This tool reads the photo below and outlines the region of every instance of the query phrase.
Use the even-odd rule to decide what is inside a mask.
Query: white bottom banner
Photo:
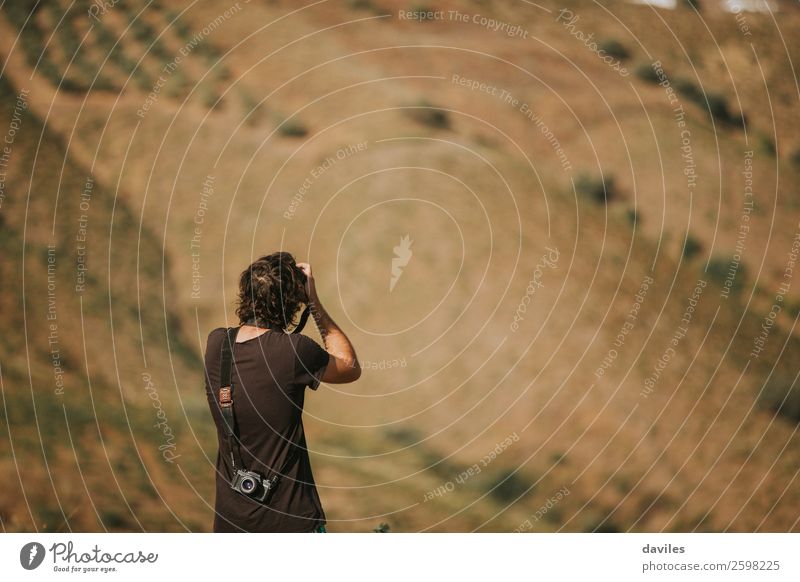
[[[125,534],[5,534],[0,537],[0,570],[3,580],[91,579],[96,580],[162,580],[192,574],[224,580],[232,579],[386,581],[431,580],[435,578],[485,582],[503,575],[525,580],[671,580],[799,581],[798,534],[328,534],[226,534]]]

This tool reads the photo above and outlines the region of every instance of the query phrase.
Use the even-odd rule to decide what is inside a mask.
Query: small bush
[[[60,89],[65,92],[70,93],[85,93],[89,88],[83,83],[77,80],[70,78],[64,77],[61,81]]]
[[[71,60],[80,50],[80,42],[79,35],[68,21],[58,28],[58,36],[64,56],[65,56],[67,61]]]
[[[148,43],[149,49],[150,54],[156,57],[160,62],[165,63],[173,60],[174,56],[169,52],[163,43],[161,39],[157,39],[153,38],[152,44]]]
[[[185,41],[191,40],[192,36],[192,30],[185,20],[185,17],[181,18],[176,12],[168,11],[166,14],[167,22],[170,23],[173,31],[179,38]]]
[[[581,528],[583,532],[592,533],[619,533],[621,530],[608,516],[604,517],[595,512],[590,512],[586,515],[583,515],[581,521]]]
[[[58,68],[54,65],[52,61],[47,58],[43,58],[39,64],[37,71],[43,77],[52,85],[57,88],[62,81],[62,75]],[[62,85],[62,89],[70,92],[70,88]]]
[[[700,241],[692,235],[688,234],[684,242],[684,245],[682,251],[682,257],[688,261],[692,259],[696,256],[702,251],[703,247]]]
[[[727,258],[715,257],[710,260],[706,269],[706,273],[713,282],[721,286],[726,282],[731,273],[734,273],[731,289],[732,292],[737,292],[741,290],[743,286],[743,281],[746,277],[746,268],[744,263],[735,264],[733,258]]]
[[[169,98],[175,98],[175,99],[184,97],[189,83],[186,76],[180,68],[178,68],[170,75],[162,92]]]
[[[231,70],[226,66],[221,64],[216,66],[213,73],[214,78],[218,81],[224,83],[229,81],[233,77]]]
[[[528,485],[520,476],[519,472],[514,472],[510,469],[502,472],[490,487],[490,495],[495,498],[498,502],[505,504],[513,503],[516,500],[528,492]]]
[[[278,133],[283,136],[288,137],[303,137],[308,134],[308,130],[301,122],[291,119],[293,120],[288,120],[280,124],[278,128]]]
[[[410,11],[417,13],[420,23],[429,19],[427,14],[435,12],[435,9],[427,5],[423,4],[419,4],[412,7]]]
[[[692,102],[709,112],[713,118],[721,122],[729,125],[740,126],[744,125],[745,119],[742,114],[733,114],[728,107],[727,99],[720,94],[711,92],[704,93],[702,89],[688,79],[678,78],[674,83],[676,90],[682,95]]]
[[[785,299],[784,310],[788,313],[791,318],[797,318],[798,314],[800,314],[800,301]]]
[[[140,17],[130,22],[130,32],[134,39],[148,46],[156,38],[156,33],[149,24]]]
[[[777,150],[776,145],[774,139],[770,136],[761,134],[758,139],[758,146],[760,151],[770,156],[775,157],[777,154]]]
[[[703,92],[695,83],[688,79],[682,78],[677,78],[674,82],[674,86],[677,91],[692,102],[699,104],[704,104],[705,100]]]
[[[621,61],[628,59],[631,55],[627,48],[619,41],[615,39],[611,39],[599,43],[598,48],[610,56]],[[652,67],[650,67],[652,71]]]
[[[792,164],[797,167],[800,168],[800,148],[798,148],[791,154],[789,158]]]
[[[138,89],[148,94],[153,88],[154,82],[143,68],[140,67],[135,70],[131,76],[131,79]]]
[[[203,106],[209,109],[215,109],[221,105],[221,101],[218,101],[218,96],[213,86],[206,82],[205,84],[198,86],[196,92],[198,95]]]
[[[575,188],[578,195],[589,199],[597,203],[607,204],[619,197],[613,176],[602,176],[599,178],[592,177],[582,172],[575,181]]]
[[[355,10],[369,10],[373,9],[373,4],[371,0],[348,0],[348,5],[350,9]]]
[[[447,112],[428,102],[423,99],[415,108],[408,110],[411,117],[417,122],[423,125],[436,129],[448,129],[450,126],[450,120]]]
[[[796,382],[793,376],[786,373],[777,373],[772,376],[764,386],[758,397],[757,401],[760,407],[777,414],[794,423],[800,424],[800,383]]]
[[[416,429],[401,427],[387,429],[386,434],[391,439],[396,440],[407,446],[419,444],[423,437]]]
[[[653,68],[650,63],[644,62],[636,66],[634,70],[634,74],[640,79],[646,82],[654,84],[658,84],[659,80],[657,72]]]
[[[247,116],[245,123],[250,127],[260,125],[264,119],[264,115],[266,111],[266,105],[261,103],[246,91],[240,92],[240,99],[242,106],[243,114]]]

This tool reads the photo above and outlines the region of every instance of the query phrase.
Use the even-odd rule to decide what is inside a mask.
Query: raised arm
[[[332,356],[322,377],[322,382],[333,383],[348,383],[357,380],[361,374],[361,368],[353,346],[349,339],[327,312],[318,297],[311,267],[308,263],[297,263],[298,267],[306,274],[308,281],[308,295],[312,315],[319,330],[325,350]]]

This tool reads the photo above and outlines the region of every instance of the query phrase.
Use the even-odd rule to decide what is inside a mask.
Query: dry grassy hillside
[[[18,488],[0,498],[4,529],[208,530],[211,520],[214,437],[203,395],[200,359],[208,331],[232,320],[236,277],[252,257],[283,247],[312,262],[327,307],[353,340],[366,369],[358,384],[326,387],[307,398],[306,423],[317,481],[332,531],[365,531],[384,521],[395,531],[571,531],[798,530],[800,391],[794,385],[800,348],[794,334],[800,295],[787,267],[800,216],[794,184],[800,172],[797,64],[800,12],[787,2],[779,16],[746,13],[740,19],[711,7],[665,11],[619,2],[538,3],[461,1],[414,4],[384,0],[324,2],[302,8],[291,2],[125,2],[109,4],[46,2],[2,8],[2,132],[21,90],[28,89],[24,128],[13,145],[10,175],[0,213],[6,256],[0,268],[15,283],[0,312],[5,328],[21,331],[3,338],[2,383],[9,438],[3,443],[5,470],[37,486],[23,507]],[[58,332],[68,372],[64,396],[56,395],[47,338],[47,243],[58,246]],[[87,175],[92,177],[86,291],[74,291],[82,197]],[[155,389],[181,458],[167,462],[153,404]],[[390,289],[392,260],[404,236],[414,242],[402,275]],[[752,349],[776,300],[781,305],[757,358]],[[405,16],[410,9],[433,14],[422,22]],[[613,57],[616,69],[595,54],[598,47]]]

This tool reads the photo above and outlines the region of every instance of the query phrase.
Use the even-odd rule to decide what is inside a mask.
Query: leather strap
[[[239,327],[227,328],[222,344],[220,371],[220,384],[218,394],[218,403],[221,413],[231,456],[234,471],[238,467],[243,467],[239,446],[239,441],[236,431],[236,425],[233,404],[233,395],[234,389],[231,372],[233,357],[233,348]]]
[[[310,305],[306,305],[306,306],[301,315],[298,323],[294,330],[290,333],[296,334],[301,332],[305,326],[309,316],[310,312]]]

